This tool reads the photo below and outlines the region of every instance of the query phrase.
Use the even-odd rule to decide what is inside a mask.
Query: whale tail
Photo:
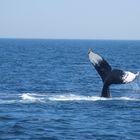
[[[103,97],[110,98],[111,96],[110,92],[109,87],[108,85],[104,84],[102,90],[101,97]]]
[[[108,98],[110,97],[109,84],[108,85],[106,78],[107,80],[108,75],[111,73],[112,69],[111,67],[105,59],[99,55],[93,52],[92,49],[89,49],[88,53],[89,57],[89,59],[94,67],[95,67],[96,70],[100,76],[104,84],[102,90],[101,97],[105,97]]]
[[[136,79],[136,78],[140,76],[140,72],[138,72],[135,74],[131,72],[127,71],[123,71],[118,69],[113,69],[113,71],[111,67],[108,63],[104,58],[99,55],[95,53],[94,53],[90,48],[88,52],[89,58],[89,59],[94,67],[95,67],[96,70],[100,76],[103,82],[103,86],[102,90],[101,97],[104,97],[109,98],[110,96],[109,86],[112,84],[125,84],[131,82]]]
[[[104,82],[109,73],[111,72],[112,68],[111,67],[104,58],[97,54],[92,51],[92,49],[89,49],[88,54],[89,55],[89,59],[97,71],[101,78],[103,82]]]

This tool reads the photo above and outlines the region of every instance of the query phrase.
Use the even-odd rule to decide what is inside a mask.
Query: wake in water
[[[61,95],[44,95],[29,93],[25,93],[20,96],[21,97],[21,101],[24,102],[42,102],[44,103],[48,101],[102,101],[117,100],[135,101],[140,101],[140,99],[128,97],[122,97],[106,98],[95,96],[87,96],[79,95],[71,94],[65,95],[67,94]]]
[[[48,94],[32,93],[24,93],[22,94],[18,94],[16,98],[14,95],[14,98],[10,98],[8,97],[9,98],[0,99],[0,104],[10,104],[23,103],[27,104],[25,103],[40,103],[57,102],[81,102],[88,101],[92,102],[101,101],[110,101],[114,100],[123,101],[140,101],[140,98],[130,97],[119,97],[107,98],[96,96],[88,96],[72,94],[68,94],[52,95]]]

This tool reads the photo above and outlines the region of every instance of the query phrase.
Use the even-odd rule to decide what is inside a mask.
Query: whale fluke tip
[[[91,48],[89,48],[88,53],[89,54],[91,52],[93,52]]]

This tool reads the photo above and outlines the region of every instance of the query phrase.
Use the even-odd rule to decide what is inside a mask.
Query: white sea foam
[[[36,98],[27,94],[24,94],[20,97],[24,100],[29,100],[33,101],[37,99]]]
[[[60,94],[54,95],[48,94],[28,93],[24,93],[19,95],[18,95],[16,99],[16,96],[13,100],[12,98],[0,99],[0,104],[7,104],[24,103],[40,103],[57,102],[81,102],[88,101],[92,102],[103,101],[110,101],[114,100],[119,101],[138,101],[136,102],[140,101],[140,98],[132,97],[121,97],[105,98],[97,96],[88,96],[72,94]]]
[[[21,95],[21,97],[23,101],[36,102],[41,102],[56,101],[102,101],[117,100],[135,101],[140,101],[140,99],[129,97],[121,97],[105,98],[97,96],[86,96],[82,95],[68,94],[52,95],[43,95],[32,93],[34,94],[29,93],[25,93]]]
[[[49,100],[54,101],[93,101],[102,100],[106,100],[106,98],[103,98],[95,96],[83,96],[71,94],[67,95],[55,95],[48,98]]]
[[[17,102],[17,100],[8,100],[0,99],[0,104],[13,104]]]
[[[39,97],[43,95],[39,95],[32,93],[33,94],[29,93],[22,93],[24,94],[20,95],[21,99],[21,102],[29,103],[32,102],[45,102],[43,101],[45,97],[41,97],[43,98]]]
[[[110,98],[113,100],[120,100],[133,101],[140,101],[140,98],[128,97],[118,97],[114,98]]]

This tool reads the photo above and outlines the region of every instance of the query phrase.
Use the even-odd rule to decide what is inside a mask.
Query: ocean
[[[113,68],[118,68],[124,70],[128,70],[135,73],[140,71],[140,41],[94,40],[77,40],[25,39],[0,39],[0,139],[3,140],[78,140],[136,140],[140,139],[140,77],[131,83],[123,85],[111,85],[111,92],[112,98],[108,99],[100,97],[102,88],[102,82],[100,77],[91,64],[88,58],[88,49],[91,48],[106,59]]]

